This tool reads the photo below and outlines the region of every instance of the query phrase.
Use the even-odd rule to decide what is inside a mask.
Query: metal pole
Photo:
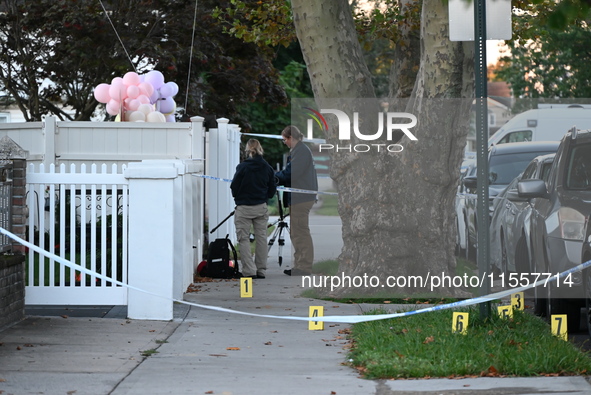
[[[486,0],[474,0],[475,58],[475,85],[477,160],[477,177],[478,181],[477,192],[477,262],[480,275],[485,274],[483,283],[480,289],[480,296],[490,294],[490,284],[488,275],[490,271],[489,209],[488,154],[488,120],[487,97],[486,35]],[[480,303],[480,318],[487,318],[490,314],[490,302]]]

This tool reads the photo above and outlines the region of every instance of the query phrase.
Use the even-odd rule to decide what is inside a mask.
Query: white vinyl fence
[[[60,257],[153,294],[181,299],[202,256],[204,237],[235,237],[234,220],[227,221],[215,235],[205,235],[203,225],[208,222],[211,230],[235,208],[228,183],[221,179],[231,179],[239,162],[240,128],[223,118],[218,119],[218,128],[205,131],[202,117],[194,117],[187,123],[75,122],[57,121],[55,117],[48,117],[42,122],[0,124],[0,137],[7,136],[27,152],[27,161],[35,166],[27,171],[28,240]],[[127,289],[65,267],[31,251],[27,261],[26,304],[66,304],[127,305],[130,318],[155,319],[172,319],[172,303]],[[215,179],[200,177],[204,172]]]
[[[37,170],[32,164],[27,173],[28,192],[27,203],[29,210],[28,239],[39,247],[81,266],[126,283],[127,279],[128,197],[128,180],[118,170],[114,163],[109,170],[107,165],[95,166],[60,165],[57,170],[52,164],[47,170],[42,163]],[[27,259],[27,281],[26,294],[27,304],[106,304],[127,305],[127,289],[65,267],[30,250]]]

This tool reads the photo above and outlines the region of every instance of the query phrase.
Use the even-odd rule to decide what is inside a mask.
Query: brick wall
[[[0,330],[22,320],[25,316],[25,247],[13,241],[11,251],[0,255]],[[27,216],[26,199],[26,153],[12,142],[3,138],[0,142],[0,151],[4,161],[8,161],[12,167],[11,175],[12,185],[11,229],[9,231],[24,239],[26,235],[26,220]]]
[[[0,330],[5,327],[24,319],[25,297],[25,257],[21,254],[13,255],[0,255]]]
[[[26,160],[22,159],[13,159],[12,164],[12,183],[13,187],[12,192],[12,228],[11,232],[20,237],[26,240],[26,226],[28,214],[26,204]],[[25,247],[18,243],[14,242],[11,250],[15,253],[25,253]]]

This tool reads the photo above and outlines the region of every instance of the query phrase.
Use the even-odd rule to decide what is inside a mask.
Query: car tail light
[[[584,215],[577,211],[571,208],[563,207],[558,210],[559,224],[562,238],[572,240],[584,240],[586,219]]]

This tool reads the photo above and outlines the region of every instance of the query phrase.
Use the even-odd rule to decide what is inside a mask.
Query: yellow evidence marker
[[[457,333],[461,333],[459,334],[465,335],[467,334],[467,330],[469,313],[455,312],[453,312],[452,319],[452,332]]]
[[[511,295],[511,305],[514,309],[523,311],[524,309],[524,292],[518,292],[516,293]]]
[[[324,315],[324,307],[322,306],[310,306],[309,309],[309,317],[323,317]],[[322,321],[309,321],[308,329],[311,330],[324,330],[324,322]]]
[[[565,341],[569,339],[568,338],[567,315],[564,314],[560,315],[551,315],[551,333]]]
[[[498,313],[500,318],[505,319],[510,318],[513,316],[513,312],[514,306],[512,305],[502,305],[497,307]]]
[[[245,277],[240,279],[240,296],[243,298],[248,298],[252,297],[252,278],[248,277]]]

